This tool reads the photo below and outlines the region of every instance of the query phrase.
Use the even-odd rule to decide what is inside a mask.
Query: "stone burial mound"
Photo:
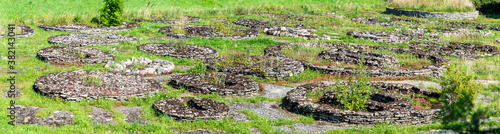
[[[109,61],[111,61],[115,59],[114,55],[108,52],[102,51],[98,49],[92,48],[79,47],[57,46],[53,46],[49,47],[38,50],[37,55],[41,60],[56,64],[90,64],[105,63]]]
[[[105,66],[106,68],[110,68],[110,71],[121,72],[143,75],[160,75],[172,73],[174,69],[174,63],[169,61],[158,59],[150,60],[152,59],[141,57],[137,58],[133,57],[130,59],[128,59],[120,61],[121,62],[109,61]]]
[[[79,101],[83,99],[95,100],[99,99],[108,99],[118,101],[124,101],[131,98],[136,97],[142,98],[149,97],[162,90],[162,86],[157,82],[152,80],[148,80],[139,75],[131,75],[118,72],[79,70],[71,71],[57,73],[52,73],[40,77],[36,79],[34,86],[35,91],[48,97],[55,97],[70,101]]]
[[[241,32],[244,32],[239,34],[233,35],[226,35],[220,31],[217,30],[212,28],[212,26],[198,25],[189,25],[185,26],[178,26],[180,27],[170,26],[160,28],[159,32],[160,32],[169,36],[177,38],[185,38],[198,37],[207,39],[214,38],[219,38],[235,40],[239,40],[255,38],[255,37],[259,36],[259,32],[257,30],[253,29],[245,29],[232,27],[229,29]],[[179,32],[180,29],[182,31],[185,33],[177,33],[175,32]],[[175,27],[176,31],[173,31]]]
[[[150,17],[153,19],[143,19],[137,18],[131,19],[132,21],[139,22],[146,22],[159,23],[172,24],[187,23],[191,23],[201,21],[201,18],[197,17],[189,16],[184,16],[184,18],[171,19],[170,20],[168,16],[160,17],[156,17],[151,15]]]
[[[350,31],[352,32],[347,32],[347,35],[352,36],[355,38],[360,38],[365,39],[372,40],[376,42],[393,43],[406,43],[411,40],[419,41],[423,39],[423,40],[428,41],[439,41],[440,38],[437,36],[431,36],[424,38],[422,36],[415,34],[406,35],[394,33],[378,32],[364,32]]]
[[[70,111],[54,111],[53,114],[49,116],[44,118],[40,118],[36,117],[38,111],[46,108],[44,108],[33,106],[29,106],[15,105],[16,122],[14,123],[19,124],[29,124],[44,125],[57,126],[68,125],[72,125],[74,124],[72,112]]]
[[[54,26],[42,25],[37,26],[47,31],[58,31],[69,32],[88,33],[113,33],[121,31],[128,30],[132,28],[136,28],[139,24],[131,22],[122,22],[122,25],[116,26],[104,26],[94,27],[82,24],[78,24],[60,25]]]
[[[321,83],[311,83],[300,86],[288,92],[282,103],[284,108],[291,112],[306,115],[312,114],[315,119],[334,123],[349,124],[357,124],[362,125],[371,124],[375,124],[383,122],[401,124],[425,124],[432,123],[432,119],[440,109],[429,109],[417,110],[407,98],[401,97],[398,95],[404,95],[408,96],[414,94],[430,95],[432,97],[439,97],[439,93],[427,89],[421,88],[407,84],[383,83],[369,83],[382,92],[373,93],[365,104],[367,105],[366,110],[357,112],[353,111],[340,109],[343,105],[340,101],[339,95],[342,91],[330,90],[327,89],[336,85],[332,82],[323,82]],[[320,100],[316,102],[306,96],[307,93],[312,92],[324,92],[324,94]],[[345,83],[341,82],[341,84],[349,84]]]
[[[194,44],[186,44],[166,43],[146,43],[148,44],[143,44],[137,47],[138,50],[141,50],[149,54],[154,55],[169,56],[177,58],[199,59],[204,59],[212,57],[217,57],[218,55],[218,51],[210,47],[193,45]]]
[[[405,24],[399,22],[413,22],[420,23],[421,21],[413,19],[406,18],[392,17],[354,17],[350,19],[355,22],[359,23],[371,25],[376,24],[387,27],[388,26],[404,26]]]
[[[172,97],[166,99],[155,101],[153,104],[153,108],[157,110],[163,114],[165,114],[177,120],[185,121],[204,120],[213,120],[211,119],[219,120],[227,118],[229,114],[229,110],[230,110],[229,106],[222,102],[216,101],[212,99],[207,98],[179,97]]]
[[[391,68],[397,68],[401,67],[399,62],[394,56],[382,54],[374,52],[369,52],[359,51],[348,49],[331,49],[329,50],[325,50],[321,52],[318,56],[319,58],[334,61],[340,62],[344,62],[348,64],[357,64],[361,63],[365,65],[378,68],[382,68],[386,67]]]
[[[461,58],[468,59],[472,59],[472,60],[480,58],[487,56],[491,56],[500,55],[500,51],[497,47],[493,46],[478,44],[464,43],[452,42],[446,43],[442,45],[436,43],[430,42],[415,42],[413,43],[409,43],[409,47],[412,49],[419,50],[417,51],[427,52],[440,55],[455,56]]]
[[[24,25],[16,25],[14,30],[12,31],[15,33],[14,37],[19,38],[25,38],[31,36],[33,36],[35,33],[34,28],[33,30],[30,26]],[[1,32],[3,33],[0,33],[0,38],[4,38],[2,37],[7,36],[8,32],[6,31]],[[4,33],[2,32],[6,32]]]
[[[236,55],[238,56],[230,57],[232,56],[207,59],[204,62],[208,69],[217,70],[223,72],[228,72],[238,74],[252,75],[257,77],[266,78],[286,79],[288,77],[298,75],[304,71],[304,67],[301,62],[295,59],[289,57],[283,56],[269,56],[255,55],[251,56],[241,55]]]
[[[302,24],[299,24],[294,27],[289,27],[279,26],[279,24],[274,24],[278,22],[273,22],[265,20],[245,19],[241,20],[238,20],[233,22],[234,24],[248,27],[256,29],[262,29],[263,31],[269,35],[278,36],[300,37],[301,37],[306,40],[328,39],[330,39],[329,37],[325,36],[321,37],[315,34],[311,34],[311,31],[313,31],[317,29],[309,28],[304,28]]]
[[[241,76],[235,74],[227,73],[219,73],[215,72],[211,73],[197,74],[183,74],[177,75],[173,75],[169,84],[173,86],[171,87],[178,88],[183,87],[187,90],[194,93],[200,93],[205,94],[216,93],[222,96],[249,96],[258,94],[259,88],[259,84],[252,79]]]
[[[65,34],[54,36],[48,38],[48,42],[54,44],[64,44],[70,46],[77,46],[75,47],[87,46],[104,45],[117,44],[121,42],[136,42],[142,39],[137,37],[114,34],[81,34],[73,33],[71,34]]]
[[[318,70],[324,73],[336,75],[355,75],[363,71],[371,77],[399,77],[422,76],[428,76],[441,77],[444,67],[444,63],[450,63],[450,61],[444,57],[443,57],[429,53],[411,49],[381,46],[362,45],[356,44],[332,43],[327,43],[318,42],[314,43],[302,43],[280,44],[265,48],[264,53],[267,55],[289,57],[281,52],[287,48],[292,48],[296,46],[301,47],[323,48],[328,49],[317,56],[320,57],[337,61],[357,62],[361,61],[361,57],[365,57],[364,61],[366,65],[371,65],[376,66],[363,69],[358,69],[349,67],[333,66],[329,65],[313,64],[305,60],[301,61],[304,66],[314,70]],[[397,59],[395,59],[391,56],[385,55],[385,56],[378,53],[366,53],[362,56],[358,52],[369,51],[371,50],[388,50],[398,54],[413,54],[416,58],[428,59],[433,62],[429,65],[421,67],[423,68],[395,69],[389,69],[377,68],[381,66],[394,67],[398,65]]]

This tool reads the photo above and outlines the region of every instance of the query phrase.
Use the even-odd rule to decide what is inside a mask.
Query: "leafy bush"
[[[482,13],[500,13],[500,0],[472,0],[477,10],[481,12]]]
[[[347,110],[356,111],[362,111],[366,110],[366,104],[365,104],[368,100],[373,91],[375,91],[373,86],[369,85],[369,80],[367,75],[365,74],[360,73],[360,74],[357,81],[352,81],[352,77],[344,84],[343,84],[339,82],[333,87],[337,92],[338,98],[340,102],[342,105],[343,109]]]
[[[121,25],[122,18],[121,15],[123,12],[123,0],[103,0],[105,1],[105,5],[100,11],[101,14],[100,19],[101,24],[107,26],[116,26]]]

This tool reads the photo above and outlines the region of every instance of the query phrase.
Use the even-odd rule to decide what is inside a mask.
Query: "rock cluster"
[[[322,101],[324,103],[316,103],[306,97],[307,92],[323,90],[333,85],[328,83],[313,83],[300,86],[288,92],[286,97],[283,100],[282,105],[288,110],[299,114],[308,115],[312,114],[315,119],[334,123],[349,124],[375,124],[385,122],[400,124],[427,124],[432,122],[433,116],[437,114],[438,109],[420,110],[415,110],[408,101],[407,99],[401,98],[394,95],[393,93],[398,93],[405,94],[405,92],[399,92],[399,90],[406,91],[406,89],[399,89],[398,86],[411,87],[411,85],[401,84],[378,85],[384,87],[393,87],[388,92],[376,93],[369,98],[371,99],[367,102],[368,106],[368,111],[355,112],[347,110],[337,109],[335,104],[339,105],[338,99],[336,97],[334,92],[328,92],[323,96]],[[422,91],[427,91],[427,89],[422,89],[413,86],[412,88],[419,89]]]
[[[241,74],[252,75],[257,77],[282,79],[302,73],[304,71],[304,67],[301,62],[295,59],[289,57],[283,56],[261,56],[256,55],[250,56],[245,57],[244,61],[249,63],[243,63],[239,61],[235,61],[227,65],[223,65],[219,66],[218,63],[222,63],[221,62],[226,59],[224,57],[220,58],[214,58],[205,60],[204,63],[207,67],[207,68],[217,70],[224,72],[228,72],[237,74]]]
[[[22,30],[21,31],[21,33],[15,33],[14,37],[19,38],[25,38],[31,36],[33,36],[35,33],[34,28],[33,30],[30,26],[24,25],[19,25],[14,28]],[[0,38],[2,38],[7,35],[0,34]]]
[[[88,33],[113,33],[126,30],[137,27],[139,24],[131,22],[122,22],[122,25],[116,26],[104,26],[94,27],[82,24],[78,24],[60,25],[56,26],[40,25],[38,27],[43,29],[47,31],[58,31],[69,32]]]
[[[402,16],[402,15],[411,17],[428,18],[437,18],[454,20],[473,19],[477,18],[479,14],[479,12],[478,11],[468,12],[457,12],[453,13],[439,12],[427,12],[423,11],[407,10],[400,9],[394,8],[395,9],[387,8],[386,9],[386,13],[395,15]]]
[[[89,116],[93,120],[94,124],[115,124],[113,120],[113,118],[112,114],[108,112],[101,108],[95,107],[91,106],[93,107],[91,107],[93,111]]]
[[[177,38],[185,38],[198,37],[207,39],[212,38],[219,38],[235,40],[240,40],[249,39],[257,37],[259,34],[258,30],[253,29],[249,29],[233,28],[233,29],[244,32],[244,34],[240,35],[225,35],[221,32],[212,28],[211,26],[195,25],[186,25],[188,26],[183,26],[182,28],[186,33],[187,34],[179,33],[174,33],[172,30],[172,26],[163,27],[158,31],[169,36]]]
[[[191,23],[199,21],[201,21],[201,18],[197,17],[189,16],[184,16],[188,19],[187,20],[179,19],[174,19],[160,18],[152,16],[150,17],[154,19],[149,20],[145,19],[141,19],[135,18],[136,19],[131,19],[132,21],[141,22],[146,22],[159,23],[172,24],[187,23]]]
[[[500,31],[500,27],[490,27],[490,29],[496,31]]]
[[[68,111],[54,111],[53,115],[44,118],[40,118],[36,117],[37,112],[43,108],[33,106],[29,106],[15,105],[16,117],[16,124],[29,124],[46,125],[57,126],[68,125],[72,125],[74,124],[72,112]]]
[[[347,35],[350,35],[356,38],[360,38],[372,40],[377,42],[392,43],[406,43],[410,40],[418,40],[418,41],[422,40],[422,36],[416,35],[406,35],[394,33],[378,32],[364,32],[350,31],[352,32],[347,32]],[[431,41],[438,41],[439,39],[439,37],[435,36],[429,36],[428,38],[424,38],[424,40]]]
[[[100,98],[103,99],[107,99],[121,101],[134,97],[144,98],[149,97],[162,90],[162,86],[158,82],[144,79],[142,76],[136,75],[130,75],[118,72],[99,71],[79,70],[70,71],[59,73],[51,73],[37,78],[34,84],[34,90],[48,97],[57,97],[69,101],[79,101],[83,99],[96,100]]]
[[[420,21],[412,19],[407,18],[385,17],[355,17],[351,18],[351,20],[356,22],[359,23],[371,25],[373,24],[377,24],[383,26],[403,26],[406,25],[398,22],[402,22],[420,22]]]
[[[233,22],[234,24],[248,27],[255,29],[260,29],[262,30],[266,28],[272,28],[271,23],[269,21],[265,20],[248,19],[244,19],[242,20],[238,20]]]
[[[396,53],[407,53],[412,54],[419,58],[425,58],[433,61],[433,64],[417,69],[362,69],[346,68],[333,66],[315,65],[310,63],[306,61],[301,61],[303,65],[307,67],[315,70],[319,70],[323,72],[328,74],[339,75],[356,75],[359,71],[363,71],[367,74],[372,77],[402,77],[417,76],[421,75],[424,76],[428,76],[441,77],[444,68],[443,63],[450,63],[450,61],[444,57],[425,52],[423,52],[411,49],[382,46],[361,45],[357,44],[331,43],[325,42],[326,43],[318,42],[314,43],[302,43],[280,44],[272,46],[267,47],[264,51],[266,55],[284,55],[280,53],[284,48],[296,46],[309,47],[321,47],[331,49],[337,49],[341,48],[346,49],[355,49],[360,51],[367,50],[378,50],[383,49],[392,51]]]
[[[138,50],[141,50],[148,53],[153,55],[170,56],[178,58],[200,59],[204,59],[218,56],[218,51],[210,47],[193,45],[191,44],[180,45],[163,43],[146,43],[148,44],[143,44],[137,47]]]
[[[136,42],[142,38],[135,37],[133,36],[129,36],[114,34],[81,34],[73,33],[71,34],[66,34],[49,37],[48,40],[49,43],[58,44],[65,44],[71,46],[87,46],[102,45],[117,44],[124,41],[132,42]]]
[[[200,120],[204,120],[217,119],[215,120],[225,119],[229,114],[229,110],[230,110],[229,106],[222,102],[221,102],[206,98],[181,97],[172,97],[166,99],[155,101],[153,104],[153,108],[177,120],[188,121]]]
[[[50,47],[49,47],[38,50],[37,55],[40,59],[49,62],[56,64],[90,64],[105,63],[109,61],[112,61],[115,57],[114,55],[108,52],[102,51],[98,49],[92,48],[78,47],[56,46],[52,46]]]
[[[235,74],[227,73],[218,73],[214,74],[210,73],[206,73],[201,75],[199,74],[184,74],[176,75],[172,76],[170,83],[174,88],[178,88],[183,87],[187,90],[194,93],[200,93],[207,94],[216,93],[222,96],[245,96],[256,95],[259,90],[259,84],[252,79],[241,76]],[[211,81],[207,81],[206,79],[211,79],[211,78],[215,81],[221,82],[219,83],[215,83]]]
[[[169,61],[158,59],[151,60],[147,58],[141,57],[137,58],[133,57],[130,59],[122,60],[121,62],[115,63],[115,61],[109,61],[105,66],[106,68],[110,68],[110,71],[124,72],[127,73],[143,75],[159,75],[172,73],[174,69],[174,63]],[[134,68],[134,65],[141,65],[145,67],[139,68]]]
[[[348,49],[331,49],[329,50],[325,50],[321,52],[318,56],[319,58],[338,62],[343,62],[347,64],[359,64],[361,61],[363,65],[379,68],[397,68],[401,67],[399,62],[394,56],[382,54],[374,52],[369,52],[359,51]]]
[[[489,56],[500,55],[500,51],[497,47],[493,46],[478,44],[451,42],[450,42],[443,45],[439,45],[435,43],[431,42],[416,42],[414,43],[410,43],[409,46],[412,49],[419,50],[417,51],[427,52],[435,54],[451,56],[454,56],[466,59],[477,59],[485,56]]]
[[[279,36],[297,37],[301,37],[305,40],[317,40],[321,39],[330,40],[330,37],[326,35],[322,36],[321,37],[316,34],[311,34],[311,31],[315,30],[313,29],[308,29],[300,27],[285,27],[282,26],[278,27],[273,27],[268,29],[264,29],[264,32],[268,34],[268,35]]]
[[[125,115],[126,118],[123,120],[128,123],[137,123],[144,124],[149,122],[145,119],[141,117],[141,115],[143,112],[141,108],[142,107],[118,107],[117,110],[121,112]]]

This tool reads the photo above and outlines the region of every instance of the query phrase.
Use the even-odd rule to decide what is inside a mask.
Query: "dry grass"
[[[390,6],[399,8],[404,9],[413,10],[417,10],[435,12],[464,12],[475,11],[474,4],[469,0],[388,0]]]

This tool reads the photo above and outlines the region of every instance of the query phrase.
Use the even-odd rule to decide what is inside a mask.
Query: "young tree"
[[[109,26],[116,26],[121,25],[121,21],[122,21],[121,15],[123,12],[123,0],[104,0],[105,4],[105,6],[101,9],[99,10],[101,14],[100,18],[100,22],[102,25]]]

